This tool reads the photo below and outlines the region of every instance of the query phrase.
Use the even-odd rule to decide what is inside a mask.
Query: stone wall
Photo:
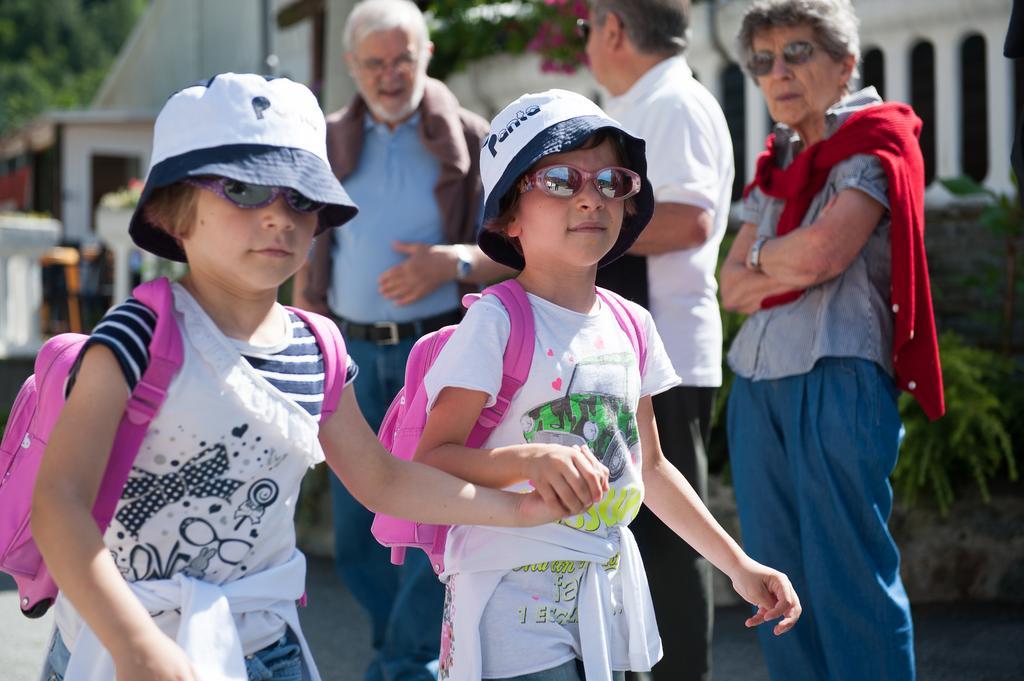
[[[1001,490],[995,485],[991,503],[985,504],[977,494],[966,494],[954,504],[948,517],[943,518],[930,509],[897,508],[890,523],[894,537],[902,552],[901,572],[911,601],[915,603],[952,601],[956,600],[1024,602],[1024,499],[1018,485],[1012,487],[1008,482]]]
[[[959,203],[926,210],[926,242],[934,303],[939,331],[952,330],[961,333],[974,343],[993,348],[999,347],[1001,335],[1001,311],[1005,281],[1006,243],[977,221],[982,209],[978,204]],[[1024,296],[1018,295],[1015,304],[1015,337],[1017,353],[1024,349]],[[1024,280],[1024,253],[1018,259],[1018,280]]]

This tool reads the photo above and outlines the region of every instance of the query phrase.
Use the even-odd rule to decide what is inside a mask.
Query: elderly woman
[[[896,402],[898,387],[913,393],[929,417],[936,418],[945,411],[923,241],[923,162],[917,138],[921,123],[907,105],[883,103],[872,87],[850,93],[859,57],[857,18],[846,0],[756,0],[745,15],[738,40],[743,65],[760,88],[777,125],[742,204],[742,225],[720,273],[723,306],[748,315],[727,356],[736,377],[729,400],[728,433],[733,475],[744,542],[751,556],[789,574],[804,604],[803,621],[786,637],[761,637],[766,660],[773,679],[912,679],[914,675],[912,625],[907,597],[899,575],[899,556],[886,525],[893,499],[887,479],[896,461],[901,429]]]

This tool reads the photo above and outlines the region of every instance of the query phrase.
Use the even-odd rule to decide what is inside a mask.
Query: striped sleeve
[[[73,368],[69,378],[69,390],[77,374],[81,360],[88,348],[96,344],[104,345],[113,353],[121,369],[129,389],[132,390],[139,381],[149,362],[148,346],[152,338],[156,322],[156,315],[148,308],[136,299],[130,297],[124,302],[110,309],[93,330],[83,349],[78,361]]]
[[[325,372],[323,356],[310,327],[294,313],[288,312],[291,328],[291,341],[285,349],[273,354],[247,354],[246,358],[254,369],[264,378],[288,398],[294,401],[313,416],[319,416],[322,410],[325,384]],[[350,384],[359,370],[349,357],[346,368],[345,385]]]

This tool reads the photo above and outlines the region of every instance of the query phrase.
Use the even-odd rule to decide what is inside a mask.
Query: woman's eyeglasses
[[[288,205],[294,210],[301,213],[314,213],[324,208],[326,204],[308,198],[296,190],[289,188],[253,184],[222,177],[191,177],[184,180],[189,185],[209,190],[240,208],[261,208],[272,204],[279,196],[283,195]]]
[[[782,58],[785,63],[791,66],[803,64],[810,60],[814,56],[815,46],[809,41],[794,41],[784,46],[782,52]],[[749,72],[755,76],[764,76],[769,74],[773,69],[776,57],[775,53],[771,51],[761,51],[753,53],[747,64]]]
[[[636,172],[622,167],[608,167],[592,172],[567,164],[561,164],[540,169],[523,178],[519,189],[523,194],[536,187],[550,196],[561,198],[570,198],[582,191],[587,182],[591,182],[600,194],[608,199],[624,200],[638,193],[641,187],[641,178]]]

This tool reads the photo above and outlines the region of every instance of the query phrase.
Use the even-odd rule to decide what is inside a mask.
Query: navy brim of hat
[[[640,175],[642,180],[640,192],[633,198],[636,211],[631,215],[624,215],[620,234],[615,244],[599,262],[597,267],[603,267],[625,254],[649,222],[654,212],[653,189],[646,175],[647,166],[644,140],[631,135],[619,127],[609,124],[608,119],[598,116],[581,116],[557,123],[545,129],[516,154],[487,198],[484,208],[484,223],[499,216],[501,198],[513,187],[518,179],[543,157],[576,149],[595,133],[606,128],[621,133],[627,157],[624,161],[626,166]],[[501,234],[482,228],[478,234],[478,245],[493,261],[521,271],[525,266],[524,258],[507,238]]]
[[[186,263],[186,256],[178,242],[164,230],[147,220],[143,208],[155,189],[171,185],[188,177],[203,176],[219,176],[260,185],[288,187],[294,189],[310,199],[327,204],[318,214],[317,235],[332,227],[341,226],[356,215],[358,208],[321,158],[305,150],[276,146],[245,144],[200,149],[166,159],[152,168],[130,223],[129,231],[134,243],[144,250],[166,259]]]

